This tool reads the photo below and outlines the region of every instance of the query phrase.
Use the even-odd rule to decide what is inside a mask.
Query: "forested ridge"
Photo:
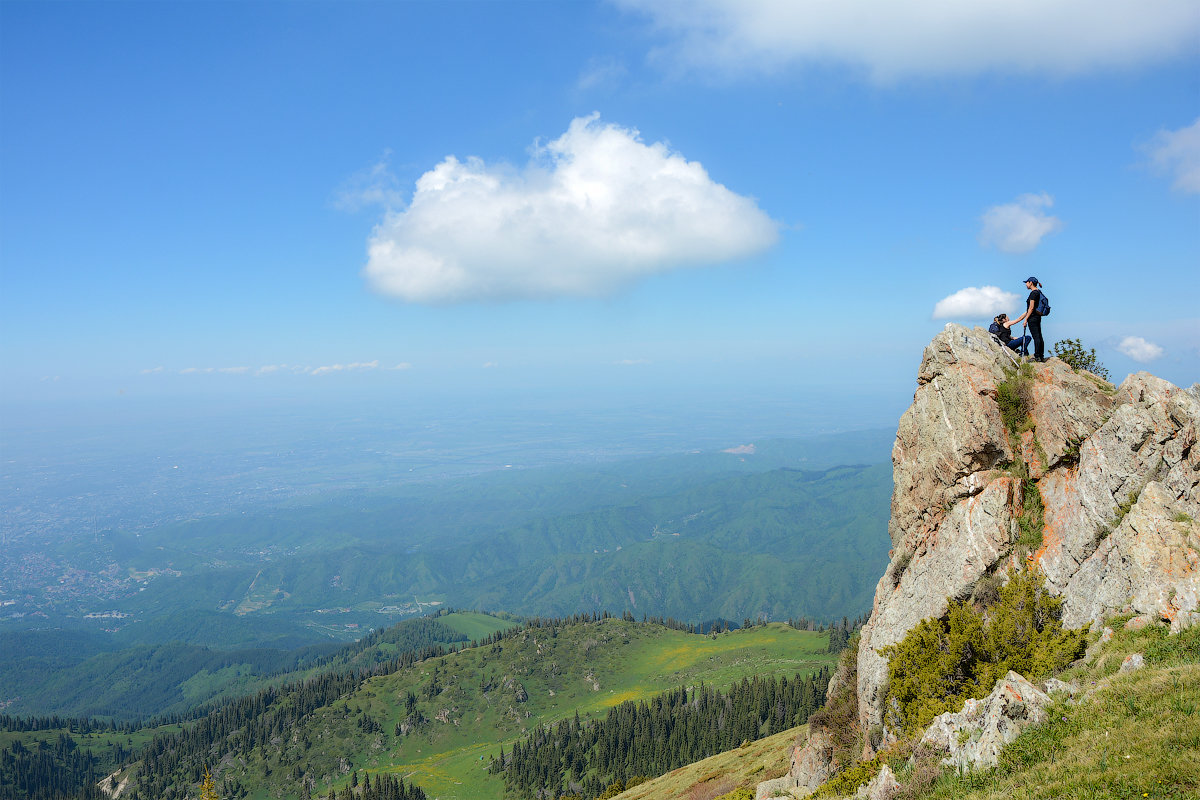
[[[489,742],[493,749],[549,722],[583,713],[584,725],[605,725],[592,715],[609,713],[604,696],[629,691],[651,711],[650,722],[634,724],[662,741],[651,758],[635,742],[625,754],[612,748],[590,756],[588,790],[602,789],[616,779],[690,761],[803,720],[823,695],[830,635],[810,629],[826,627],[803,618],[786,625],[744,620],[741,626],[722,620],[701,625],[674,619],[602,612],[526,620],[463,643],[437,644],[403,652],[391,641],[429,641],[419,633],[438,635],[442,613],[376,634],[324,662],[325,666],[218,704],[201,718],[159,718],[157,730],[128,723],[54,717],[0,717],[0,745],[19,739],[23,744],[0,764],[0,786],[15,787],[0,796],[28,800],[88,797],[97,780],[124,766],[120,778],[130,780],[121,797],[136,800],[181,800],[194,796],[207,770],[213,770],[213,789],[222,800],[261,796],[264,790],[339,800],[351,786],[356,796],[414,800],[429,792],[427,771],[412,776],[415,755]],[[487,797],[505,792],[502,776],[488,777],[488,763],[475,757],[471,780],[488,782]],[[725,704],[717,723],[695,715],[695,703],[709,712]],[[702,687],[685,691],[688,703],[673,702],[670,685]],[[679,715],[676,734],[662,734],[663,715]],[[392,785],[379,776],[405,774],[405,782]],[[696,736],[714,723],[721,736]],[[812,665],[803,676],[791,677],[800,664]],[[442,777],[435,793],[446,793]],[[736,684],[746,674],[759,677]]]
[[[90,750],[81,749],[69,735],[61,734],[53,741],[39,741],[30,748],[18,740],[0,750],[0,797],[27,800],[94,800],[103,797],[96,785],[101,775],[100,759]],[[124,761],[129,754],[117,745],[117,750],[110,754],[111,761]]]
[[[192,778],[197,766],[177,770],[187,753],[211,745],[237,730],[239,741],[253,746],[312,710],[359,685],[366,677],[393,672],[427,658],[445,654],[450,647],[467,642],[467,637],[438,621],[451,611],[444,610],[430,616],[403,621],[328,654],[296,658],[292,666],[302,666],[312,677],[290,678],[286,669],[264,677],[281,683],[238,698],[216,702],[186,714],[161,715],[154,720],[137,722],[55,716],[20,717],[0,714],[0,731],[35,735],[31,742],[14,741],[0,752],[0,797],[18,800],[50,800],[99,797],[95,788],[98,777],[137,756],[153,760],[154,770],[145,779],[144,797],[167,797],[170,783]],[[125,734],[187,720],[199,721],[181,732],[157,735],[143,751],[113,741],[98,752],[81,743],[87,734]],[[392,797],[384,785],[380,797]],[[399,800],[417,797],[399,792]],[[38,733],[51,734],[48,738],[37,737]],[[236,784],[227,788],[236,793]]]
[[[248,694],[269,685],[333,669],[364,668],[384,663],[400,653],[435,645],[466,644],[468,637],[444,624],[440,619],[452,611],[444,610],[429,616],[410,619],[370,633],[351,644],[311,646],[288,651],[267,649],[223,651],[176,642],[94,654],[84,660],[61,668],[44,664],[36,646],[49,639],[28,634],[0,634],[0,649],[11,644],[19,645],[0,666],[0,684],[19,697],[39,697],[51,713],[36,716],[95,717],[128,720],[178,720],[198,717],[229,698]]]
[[[723,693],[710,687],[682,688],[659,695],[646,702],[625,702],[611,709],[603,721],[582,723],[579,716],[537,730],[491,762],[491,772],[503,774],[506,790],[511,796],[525,800],[560,797],[597,798],[610,786],[637,778],[657,777],[671,770],[781,730],[803,724],[823,703],[831,672],[827,668],[814,675],[777,678],[746,678]]]
[[[197,782],[212,753],[249,752],[280,738],[313,711],[352,691],[368,678],[390,674],[430,658],[445,655],[449,650],[441,646],[431,646],[416,652],[407,652],[388,662],[350,672],[332,672],[299,682],[265,689],[252,696],[227,703],[193,725],[175,734],[157,737],[141,753],[142,762],[129,800],[174,800],[188,797],[187,786],[180,786],[180,777]],[[226,778],[221,787],[225,796],[244,797],[245,789],[238,780]],[[298,768],[292,776],[300,784],[306,776]]]
[[[132,800],[181,800],[189,795],[185,784],[198,782],[213,754],[242,753],[266,749],[273,741],[277,742],[313,712],[351,693],[368,679],[393,674],[427,660],[444,656],[458,648],[434,644],[415,650],[409,650],[389,660],[347,671],[330,671],[311,678],[261,690],[255,694],[225,703],[194,724],[179,732],[156,737],[140,754],[142,763],[128,796]],[[469,643],[468,647],[493,646],[532,630],[556,630],[565,626],[609,619],[610,614],[577,614],[566,618],[536,618]],[[243,797],[249,790],[238,778],[225,776],[218,782],[224,797]],[[302,764],[294,762],[286,774],[298,785],[312,783]],[[363,717],[359,724],[369,734],[378,726],[370,717]],[[669,620],[676,629],[685,630],[693,626]]]

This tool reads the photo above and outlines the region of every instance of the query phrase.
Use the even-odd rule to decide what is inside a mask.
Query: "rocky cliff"
[[[856,667],[860,728],[890,738],[883,702],[887,663],[877,650],[901,640],[921,619],[944,615],[950,599],[970,596],[980,580],[1024,562],[1041,567],[1050,590],[1064,598],[1064,623],[1070,627],[1086,627],[1116,613],[1131,613],[1182,628],[1200,618],[1200,446],[1200,385],[1183,390],[1144,372],[1132,375],[1117,387],[1055,359],[1025,367],[1025,377],[1017,380],[1014,359],[983,330],[950,325],[924,351],[912,405],[900,420],[893,452],[894,483],[890,527],[893,549],[890,565],[877,586],[872,614],[862,634]],[[792,785],[811,786],[816,772],[828,773],[827,748],[818,730],[812,746],[795,755]],[[1015,399],[1022,404],[1018,415],[1002,410]]]

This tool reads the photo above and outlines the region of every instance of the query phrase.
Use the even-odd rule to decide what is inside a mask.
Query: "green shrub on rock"
[[[1020,570],[1010,575],[1008,583],[999,589],[997,601],[988,608],[977,608],[969,602],[952,601],[942,619],[926,619],[913,628],[901,642],[884,648],[879,653],[889,659],[887,696],[898,703],[905,732],[915,733],[927,726],[937,714],[960,710],[966,699],[984,697],[1010,669],[1032,681],[1065,667],[1081,654],[1085,644],[1084,632],[1063,630],[1061,620],[1062,600],[1049,595],[1040,572]]]
[[[1056,342],[1053,347],[1054,356],[1064,361],[1076,371],[1086,371],[1107,381],[1110,376],[1109,372],[1099,361],[1093,348],[1085,349],[1079,339],[1067,339]]]

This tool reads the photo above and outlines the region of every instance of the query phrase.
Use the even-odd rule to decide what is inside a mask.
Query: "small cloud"
[[[653,57],[702,73],[738,75],[748,72],[772,73],[789,68],[844,66],[860,72],[874,82],[888,84],[904,78],[1002,74],[1063,76],[1142,66],[1193,52],[1200,29],[1200,13],[1194,0],[1157,0],[1148,4],[1119,0],[1058,0],[1054,2],[1013,2],[1009,0],[972,0],[968,3],[933,0],[834,2],[729,2],[725,0],[613,0],[620,6],[647,16],[663,44],[652,52]]]
[[[932,315],[933,319],[963,318],[968,319],[989,319],[1003,311],[1019,306],[1020,297],[1016,294],[1007,292],[995,286],[967,287],[941,300],[936,304]]]
[[[1055,217],[1046,215],[1042,210],[1053,206],[1053,198],[1044,192],[1039,194],[1023,194],[1013,203],[995,206],[987,210],[981,217],[983,226],[979,236],[980,243],[1008,253],[1029,253],[1038,246],[1043,237],[1060,229],[1063,223]]]
[[[402,362],[389,369],[396,370],[407,370],[412,368],[412,364],[408,362]]]
[[[215,372],[214,368],[202,368],[191,367],[180,370],[180,374],[205,374]]]
[[[266,365],[259,367],[256,371],[255,375],[264,375],[273,373],[282,369],[286,368],[286,365]]]
[[[482,368],[487,369],[497,368],[499,366],[498,362],[488,361],[490,362],[485,362],[482,366]]]
[[[317,367],[310,370],[309,374],[314,376],[346,371],[369,370],[378,368],[379,363],[377,359],[371,362],[358,362],[346,364],[336,364]]]
[[[391,150],[386,150],[379,160],[373,165],[352,175],[336,190],[333,202],[334,207],[344,211],[355,212],[369,207],[380,206],[386,209],[401,208],[404,204],[404,200],[397,177],[391,172],[389,163],[391,154]]]
[[[165,371],[165,368],[161,366],[141,370],[141,374],[145,375],[161,373]]]
[[[1140,363],[1147,363],[1163,356],[1164,352],[1162,347],[1141,337],[1127,336],[1121,340],[1117,346],[1118,350],[1130,358]]]
[[[1148,143],[1143,147],[1150,159],[1152,168],[1161,174],[1167,174],[1173,178],[1172,189],[1191,194],[1200,193],[1200,117],[1190,125],[1173,131],[1165,130],[1161,131]]]
[[[628,69],[622,62],[612,57],[594,58],[588,62],[576,83],[576,88],[583,91],[618,84],[628,73]]]
[[[601,123],[598,114],[574,119],[562,136],[536,148],[525,168],[489,164],[474,156],[461,161],[452,154],[419,178],[411,201],[405,209],[389,211],[371,233],[363,276],[375,291],[409,302],[435,304],[576,296],[601,296],[653,274],[732,261],[759,254],[778,241],[778,226],[750,199],[713,180],[699,162],[689,161],[662,142],[644,144],[637,130]]]
[[[221,373],[232,374],[244,374],[250,371],[250,367],[228,367],[224,368],[219,368],[217,371]]]

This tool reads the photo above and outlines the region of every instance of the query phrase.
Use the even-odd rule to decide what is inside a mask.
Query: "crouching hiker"
[[[995,317],[993,322],[989,327],[989,331],[998,342],[1023,356],[1028,356],[1028,346],[1032,339],[1028,334],[1014,339],[1010,329],[1007,324],[1007,314],[1001,313]]]

